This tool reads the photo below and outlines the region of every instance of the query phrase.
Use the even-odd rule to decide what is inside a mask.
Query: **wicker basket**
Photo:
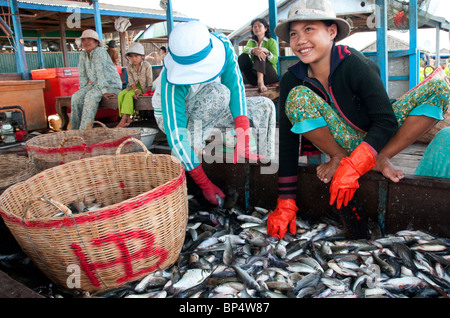
[[[88,124],[87,129],[83,130],[71,130],[58,132],[36,136],[26,142],[27,151],[35,166],[38,172],[59,165],[76,160],[102,155],[113,155],[116,151],[118,146],[125,140],[132,137],[140,140],[140,133],[138,129],[124,128],[109,128],[99,121],[94,121]],[[124,153],[135,151],[139,147],[135,144],[131,143],[123,149]],[[104,127],[91,128],[95,122]]]
[[[7,154],[3,155],[0,155],[0,170],[2,174],[0,181],[0,191],[18,182],[24,181],[34,175],[36,172],[35,168],[32,162],[29,157],[13,154]]]
[[[140,141],[132,138],[119,145],[116,155],[101,156],[79,160],[45,170],[27,180],[9,187],[0,197],[0,215],[23,250],[47,277],[56,283],[67,288],[74,288],[91,292],[119,286],[128,282],[138,280],[158,269],[163,269],[171,265],[177,260],[184,241],[188,215],[187,190],[184,168],[178,159],[169,155],[155,155],[149,152]],[[69,207],[70,203],[83,201],[90,202],[95,201],[105,206],[89,212],[73,214]],[[131,140],[142,146],[145,151],[125,154],[120,153],[124,144]]]

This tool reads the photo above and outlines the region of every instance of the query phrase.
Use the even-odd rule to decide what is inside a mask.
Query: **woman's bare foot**
[[[347,155],[343,154],[341,154],[334,156],[330,157],[330,161],[319,165],[316,170],[317,171],[317,175],[320,180],[325,183],[329,183],[332,179],[336,170],[339,167],[341,159],[345,157]]]
[[[377,163],[373,170],[376,171],[380,172],[384,175],[383,176],[389,179],[394,182],[398,182],[402,179],[403,179],[405,175],[404,171],[395,168],[390,161],[389,158],[385,157],[379,155],[377,158]]]
[[[258,84],[259,91],[262,92],[268,91],[268,89],[264,84],[264,83],[262,84]]]
[[[129,126],[132,121],[132,120],[130,116],[126,114],[124,114],[121,119],[121,120],[117,126],[115,127],[118,128],[124,128],[128,126]]]

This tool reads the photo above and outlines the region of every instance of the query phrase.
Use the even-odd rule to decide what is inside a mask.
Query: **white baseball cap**
[[[221,74],[226,62],[226,53],[224,43],[216,36],[210,33],[205,25],[197,21],[192,21],[185,23],[180,23],[175,26],[169,36],[168,52],[164,60],[168,82],[175,85],[199,84],[212,80]]]
[[[335,41],[337,42],[348,36],[350,32],[350,25],[345,19],[337,18],[332,4],[327,0],[297,0],[291,7],[288,13],[288,16],[286,20],[279,22],[274,31],[279,38],[289,43],[290,39],[289,33],[290,29],[290,23],[297,21],[321,21],[325,20],[334,21],[337,25],[338,29]]]

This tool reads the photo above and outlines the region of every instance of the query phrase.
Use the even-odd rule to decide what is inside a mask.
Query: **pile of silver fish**
[[[376,239],[348,240],[339,223],[332,220],[310,224],[297,217],[297,235],[287,234],[282,240],[267,235],[266,221],[270,211],[256,206],[250,214],[244,213],[235,208],[191,212],[184,246],[177,263],[165,270],[152,273],[139,282],[132,293],[124,297],[260,298],[325,298],[336,297],[363,298],[384,297],[388,298],[429,297],[450,297],[449,251],[450,240],[435,237],[420,231],[406,230]]]
[[[258,206],[244,213],[238,207],[203,209],[190,206],[190,211],[185,241],[177,262],[166,269],[153,272],[141,280],[110,290],[90,294],[85,292],[72,296],[77,297],[156,298],[408,298],[413,297],[436,298],[448,298],[450,294],[450,239],[439,238],[419,230],[404,230],[391,235],[380,236],[376,230],[372,232],[372,237],[367,239],[349,240],[339,221],[328,219],[311,223],[302,219],[300,214],[296,221],[297,231],[295,235],[288,232],[282,240],[268,235],[266,225],[270,211]],[[68,297],[62,292],[58,293],[54,291],[51,297]],[[190,198],[190,204],[196,199]]]

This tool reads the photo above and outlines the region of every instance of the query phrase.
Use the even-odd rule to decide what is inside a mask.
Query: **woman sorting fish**
[[[300,61],[290,67],[280,82],[280,107],[286,111],[280,113],[280,139],[279,196],[276,210],[268,217],[268,234],[282,238],[288,230],[295,234],[297,178],[300,133],[319,149],[330,157],[330,161],[317,166],[317,177],[326,184],[330,183],[330,205],[336,204],[337,209],[347,205],[359,187],[358,179],[372,169],[380,172],[394,183],[404,178],[404,172],[395,168],[389,160],[415,141],[442,119],[450,101],[450,88],[444,80],[436,79],[429,80],[391,104],[379,73],[378,65],[353,48],[335,44],[349,35],[350,27],[346,21],[337,17],[329,0],[298,0],[292,6],[285,21],[278,24],[274,32],[280,39],[290,43],[291,48]]]
[[[244,86],[237,59],[231,43],[225,35],[218,33],[209,33],[206,26],[196,21],[177,24],[170,34],[168,52],[164,60],[164,66],[160,76],[155,84],[156,88],[154,97],[155,117],[158,123],[163,125],[163,130],[167,136],[168,142],[174,154],[183,164],[186,170],[202,191],[207,201],[215,205],[219,203],[217,197],[224,199],[224,193],[207,177],[193,148],[194,141],[200,140],[200,144],[195,143],[195,149],[204,148],[205,140],[210,136],[206,132],[215,129],[235,128],[236,144],[234,151],[234,164],[241,157],[256,161],[261,157],[253,152],[250,146],[250,126],[264,132],[259,136],[268,145],[274,145],[275,131],[275,104],[266,97],[245,98]]]

